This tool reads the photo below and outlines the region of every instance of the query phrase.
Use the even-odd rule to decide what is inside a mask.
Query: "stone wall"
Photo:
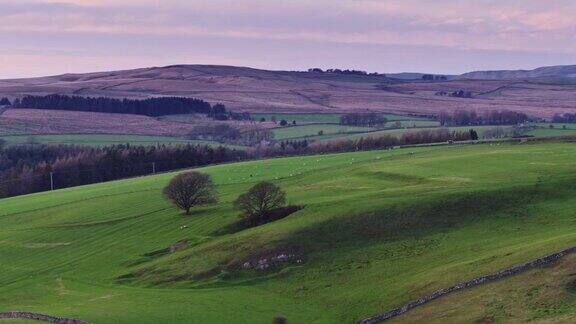
[[[462,289],[475,286],[503,278],[532,269],[546,265],[556,261],[568,254],[576,253],[576,247],[572,247],[523,264],[499,271],[495,273],[475,278],[471,280],[459,283],[450,287],[441,289],[405,304],[405,305],[382,314],[378,315],[358,321],[359,324],[369,324],[378,323],[403,314],[416,307],[420,306],[440,297]]]
[[[26,319],[42,321],[61,324],[87,324],[88,322],[76,319],[71,319],[47,315],[36,313],[16,311],[10,312],[0,312],[0,319]]]

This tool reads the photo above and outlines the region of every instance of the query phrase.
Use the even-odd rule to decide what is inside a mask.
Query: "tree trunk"
[[[188,207],[185,209],[185,214],[188,215],[190,215],[190,209],[192,208]]]

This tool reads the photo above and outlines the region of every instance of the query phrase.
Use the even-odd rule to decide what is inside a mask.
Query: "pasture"
[[[275,140],[283,140],[299,138],[314,137],[322,135],[335,135],[340,134],[363,133],[369,132],[374,130],[374,128],[364,127],[348,126],[333,124],[310,124],[312,125],[290,126],[272,129]]]
[[[289,122],[296,121],[297,124],[308,124],[312,123],[327,124],[339,124],[341,114],[331,113],[254,113],[252,115],[253,119],[257,121],[263,118],[267,121],[271,121],[274,117],[278,122],[284,119]],[[403,115],[388,113],[381,114],[390,122],[401,121],[428,121],[428,119],[421,117]]]
[[[189,218],[162,199],[161,189],[174,174],[163,174],[54,191],[0,200],[0,311],[23,310],[80,318],[95,323],[121,322],[126,323],[270,323],[275,316],[284,316],[292,323],[348,323],[389,309],[434,290],[540,256],[576,244],[575,208],[576,148],[573,143],[455,145],[262,160],[199,168],[213,177],[220,195],[219,203],[197,209]],[[305,208],[279,221],[235,233],[224,234],[221,230],[238,219],[231,202],[255,182],[270,179],[287,191],[289,203],[305,204]],[[266,272],[241,268],[244,262],[279,253],[294,253],[301,262],[289,261]],[[469,312],[471,321],[478,321],[490,314],[496,320],[523,320],[517,312],[508,312],[510,304],[496,305],[503,311],[495,313],[486,299]],[[576,308],[573,303],[563,306],[563,313],[541,312],[531,315],[533,320],[576,319]],[[181,239],[188,239],[190,247],[171,254],[158,253]],[[508,289],[534,284],[514,278],[500,282]],[[398,322],[410,322],[411,317],[399,317]]]
[[[252,116],[254,120],[258,121],[263,117],[266,121],[270,121],[274,118],[279,122],[284,119],[290,123],[295,120],[297,124],[317,123],[328,124],[338,124],[340,121],[340,114],[333,114],[329,113],[323,114],[297,113],[253,113]]]
[[[576,124],[552,123],[539,123],[531,126],[534,126],[526,131],[526,135],[538,137],[564,136],[576,135]]]

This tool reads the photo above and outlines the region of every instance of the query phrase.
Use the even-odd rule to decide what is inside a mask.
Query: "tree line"
[[[558,123],[576,123],[576,112],[575,114],[569,113],[565,113],[563,114],[555,114],[552,119],[553,122]]]
[[[471,98],[473,97],[473,93],[470,91],[460,90],[459,90],[451,92],[443,91],[436,92],[435,95],[440,96],[447,96],[461,98]]]
[[[308,155],[334,153],[386,149],[407,145],[462,141],[477,140],[479,136],[476,131],[472,130],[462,131],[451,131],[446,128],[440,128],[436,129],[425,129],[417,131],[404,133],[401,136],[389,134],[378,136],[361,137],[357,139],[342,139],[323,142],[316,142],[310,143],[305,140],[294,140],[287,142],[282,142],[267,146],[254,148],[249,151],[250,158],[258,158],[288,156],[299,155]]]
[[[28,145],[3,147],[0,151],[0,198],[48,190],[51,188],[50,172],[54,173],[52,179],[56,189],[150,174],[154,171],[158,172],[225,162],[244,160],[248,158],[247,151],[203,145],[177,145],[137,146],[126,144],[99,148],[65,145]]]
[[[384,136],[310,143],[306,140],[281,142],[270,145],[264,145],[242,150],[204,145],[160,145],[154,146],[116,145],[98,148],[68,145],[47,145],[43,144],[15,146],[0,146],[0,198],[50,190],[52,179],[56,189],[143,175],[164,171],[201,166],[212,164],[272,157],[319,154],[385,149],[403,145],[472,140],[479,139],[475,131],[453,131],[444,128],[405,133],[400,136],[388,135]]]
[[[216,124],[214,125],[203,125],[195,127],[188,135],[188,138],[196,140],[207,140],[216,141],[222,143],[251,146],[260,144],[264,142],[268,142],[273,140],[274,136],[273,132],[269,128],[251,127],[246,127],[242,129],[226,124]]]
[[[347,69],[343,69],[333,68],[324,70],[320,68],[312,68],[308,69],[309,74],[310,73],[331,73],[336,74],[351,75],[372,76],[380,76],[384,77],[387,75],[375,72],[369,73],[365,71],[361,70]]]
[[[386,124],[387,120],[382,114],[374,113],[350,113],[348,114],[344,114],[340,116],[340,124],[343,125],[361,126],[370,127],[378,127],[382,126]]]
[[[528,115],[524,113],[506,110],[494,110],[486,112],[480,116],[476,111],[462,110],[457,110],[451,113],[444,111],[437,116],[437,119],[442,126],[459,126],[482,125],[516,125],[530,121],[531,119]]]
[[[82,111],[108,113],[135,114],[155,117],[164,115],[197,113],[206,115],[215,119],[221,120],[234,119],[248,119],[251,117],[246,113],[235,113],[227,111],[223,104],[217,104],[213,105],[203,100],[195,98],[177,97],[159,97],[143,99],[120,99],[105,97],[92,97],[72,96],[54,94],[43,96],[35,96],[29,95],[19,99],[15,99],[12,107],[19,108],[50,109],[57,110]]]
[[[425,81],[443,81],[447,80],[447,77],[443,75],[423,74],[425,75],[422,75],[421,79]]]

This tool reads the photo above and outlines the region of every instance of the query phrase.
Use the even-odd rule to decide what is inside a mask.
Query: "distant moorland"
[[[271,71],[240,67],[200,65],[176,65],[132,70],[63,75],[25,79],[0,80],[0,96],[16,97],[29,94],[44,95],[53,93],[84,96],[106,96],[120,98],[145,98],[151,96],[183,96],[199,98],[212,103],[222,103],[234,111],[267,112],[343,112],[368,110],[403,113],[436,114],[443,110],[466,108],[481,112],[496,109],[520,111],[530,115],[551,118],[555,113],[574,112],[576,99],[576,83],[572,67],[550,67],[532,71],[477,72],[445,78],[415,74],[390,75],[323,72],[305,72]]]

